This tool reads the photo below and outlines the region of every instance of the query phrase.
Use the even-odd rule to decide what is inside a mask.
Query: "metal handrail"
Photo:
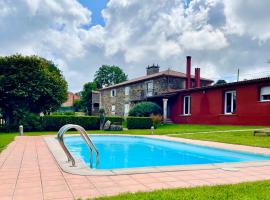
[[[63,139],[64,133],[71,129],[76,129],[80,134],[86,143],[89,150],[90,158],[90,166],[92,169],[93,165],[93,158],[92,153],[93,149],[96,155],[96,166],[98,166],[99,160],[99,153],[97,149],[89,137],[87,133],[84,128],[78,125],[71,124],[67,124],[60,128],[57,135],[58,140],[68,159],[68,162],[72,161],[72,166],[75,166],[75,160],[65,145]]]

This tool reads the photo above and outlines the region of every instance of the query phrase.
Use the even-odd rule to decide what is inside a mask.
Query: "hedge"
[[[99,116],[73,116],[57,115],[59,116],[53,115],[50,115],[42,117],[42,126],[44,131],[57,131],[63,126],[67,124],[74,124],[82,126],[85,130],[98,130],[100,126],[100,121]],[[110,117],[106,117],[106,121],[109,120],[113,123],[111,124],[122,124],[123,120],[123,117],[117,117],[114,116]]]
[[[149,117],[127,117],[127,128],[130,129],[149,129],[153,126],[153,122],[151,118]]]
[[[89,130],[98,130],[99,128],[99,117],[95,116],[62,116],[64,115],[55,116],[51,115],[53,116],[46,116],[42,117],[42,126],[44,131],[57,131],[63,126],[67,124],[74,124],[82,126],[84,129]]]
[[[112,124],[117,124],[122,125],[122,124],[124,120],[124,118],[123,117],[115,116],[110,116],[106,117],[106,120],[105,121],[109,120],[109,122],[110,120]]]
[[[37,119],[29,116],[26,117],[27,120],[23,120],[22,123],[23,126],[25,131],[57,131],[63,126],[67,124],[74,124],[82,126],[85,130],[99,130],[100,126],[100,120],[99,116],[85,116],[63,115],[46,115],[44,116],[39,118],[39,116]],[[109,120],[114,124],[122,124],[124,119],[122,118],[124,117],[112,116],[108,116],[105,121]],[[12,127],[0,126],[0,132],[18,131],[18,127]]]

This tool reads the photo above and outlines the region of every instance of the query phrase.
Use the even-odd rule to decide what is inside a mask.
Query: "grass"
[[[259,181],[261,182],[244,183],[233,185],[228,185],[216,186],[208,187],[210,186],[191,188],[175,189],[161,190],[150,192],[145,193],[145,192],[130,194],[124,194],[112,197],[105,197],[95,199],[97,200],[138,200],[136,199],[145,200],[168,200],[166,199],[173,200],[190,200],[194,199],[199,200],[270,200],[270,181]]]
[[[236,144],[252,146],[270,148],[270,137],[268,136],[255,136],[253,135],[253,131],[249,131],[237,132],[231,131],[233,132],[229,132],[209,133],[205,133],[185,134],[181,134],[173,135],[174,137],[178,137],[190,139],[201,140],[212,141],[225,143]]]
[[[13,138],[18,134],[12,133],[7,133],[3,134],[0,134],[0,152],[11,142],[15,139]]]

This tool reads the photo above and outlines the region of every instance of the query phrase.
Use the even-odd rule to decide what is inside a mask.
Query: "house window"
[[[115,97],[116,95],[116,89],[112,89],[111,92],[111,97]]]
[[[186,115],[190,115],[191,114],[190,109],[191,101],[191,97],[189,96],[184,96],[183,107],[183,114]]]
[[[265,87],[261,87],[260,92],[260,101],[270,101],[270,86],[263,86]]]
[[[129,112],[130,107],[129,103],[126,103],[124,106],[124,115],[127,116]]]
[[[229,91],[225,92],[225,100],[224,113],[227,114],[232,114],[236,112],[236,91]]]
[[[111,110],[111,114],[114,115],[115,115],[115,111],[116,109],[115,105],[112,105]]]
[[[154,90],[153,85],[153,81],[149,81],[151,82],[147,82],[147,96],[153,96],[153,88]]]
[[[129,94],[130,87],[125,87],[125,95],[128,96]]]

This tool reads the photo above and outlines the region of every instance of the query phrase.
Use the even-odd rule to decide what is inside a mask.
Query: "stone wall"
[[[168,91],[168,89],[179,89],[183,88],[185,84],[184,85],[185,80],[182,78],[178,78],[163,76],[164,77],[159,77],[154,79],[148,80],[143,81],[123,86],[110,89],[105,89],[101,91],[101,98],[102,106],[105,110],[106,115],[112,115],[112,105],[115,105],[115,115],[120,116],[124,116],[125,112],[125,104],[129,104],[130,110],[137,102],[144,101],[147,99],[147,83],[151,81],[153,82],[153,96],[160,95],[160,94]],[[116,91],[116,95],[115,97],[111,97],[111,90],[113,89],[117,90]],[[125,95],[125,87],[129,87],[129,95]]]

